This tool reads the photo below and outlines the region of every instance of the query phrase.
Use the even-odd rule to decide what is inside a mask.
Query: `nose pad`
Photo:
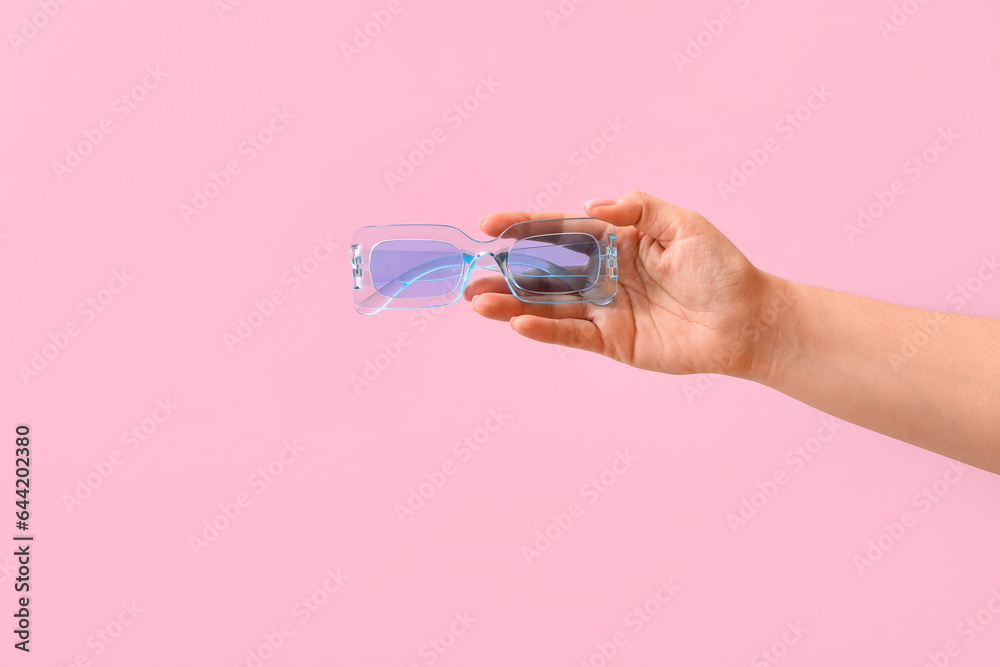
[[[472,270],[479,269],[486,269],[494,271],[500,271],[499,261],[503,261],[492,252],[488,251],[484,251],[476,255],[472,261]]]

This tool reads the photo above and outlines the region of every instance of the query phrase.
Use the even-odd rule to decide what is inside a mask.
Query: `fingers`
[[[528,314],[516,317],[510,321],[510,325],[516,332],[525,337],[539,342],[562,345],[568,347],[599,353],[603,353],[603,339],[597,326],[591,321],[579,319],[552,319]]]
[[[640,190],[633,190],[615,199],[591,199],[583,205],[588,216],[619,226],[633,226],[643,233],[665,242],[703,232],[702,227],[711,226],[706,220],[693,211],[669,203]],[[506,211],[484,216],[480,222],[481,231],[495,238],[513,224],[530,220],[577,217],[578,214],[556,211],[529,212],[525,211]]]
[[[669,241],[688,235],[685,228],[696,224],[697,214],[659,199],[639,190],[634,190],[616,199],[592,199],[584,204],[585,211],[590,216],[618,226],[634,226],[642,232],[662,241]]]
[[[520,211],[510,211],[491,214],[483,217],[480,222],[480,227],[483,232],[495,238],[513,224],[530,220],[540,220],[573,217],[578,217],[580,214],[571,214],[563,212],[553,211],[532,212]]]
[[[502,275],[492,275],[480,278],[469,283],[463,293],[464,298],[468,301],[481,294],[493,293],[510,294],[510,288],[506,281]]]
[[[483,293],[473,297],[472,305],[476,312],[486,318],[501,321],[508,321],[512,318],[527,315],[544,318],[558,319],[569,318],[585,318],[587,313],[587,306],[584,302],[547,304],[527,303],[519,300],[511,294]]]

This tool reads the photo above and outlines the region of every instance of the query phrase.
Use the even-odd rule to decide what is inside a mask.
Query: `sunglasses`
[[[495,239],[479,242],[453,226],[411,224],[366,226],[354,231],[351,244],[352,273],[356,310],[369,316],[385,309],[425,308],[450,304],[459,299],[474,269],[499,271],[513,295],[521,301],[532,303],[589,302],[603,305],[611,302],[617,292],[617,256],[614,225],[591,218],[582,217],[526,221],[512,225]]]

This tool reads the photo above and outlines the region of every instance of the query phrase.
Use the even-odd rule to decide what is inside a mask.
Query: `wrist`
[[[732,375],[766,385],[774,381],[779,372],[781,361],[791,339],[800,299],[798,284],[758,269],[756,298],[751,302],[742,331],[744,345],[747,351],[744,364]]]

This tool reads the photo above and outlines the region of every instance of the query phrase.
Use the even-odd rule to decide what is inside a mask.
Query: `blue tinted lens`
[[[600,248],[596,239],[588,234],[576,233],[554,233],[520,239],[512,246],[508,256],[508,269],[515,284],[522,289],[543,293],[572,293],[590,288],[598,281],[600,266]]]
[[[390,297],[413,298],[442,296],[452,291],[458,286],[464,267],[463,254],[453,245],[443,241],[415,240],[391,240],[378,243],[370,253],[369,268],[374,286],[378,292]]]

